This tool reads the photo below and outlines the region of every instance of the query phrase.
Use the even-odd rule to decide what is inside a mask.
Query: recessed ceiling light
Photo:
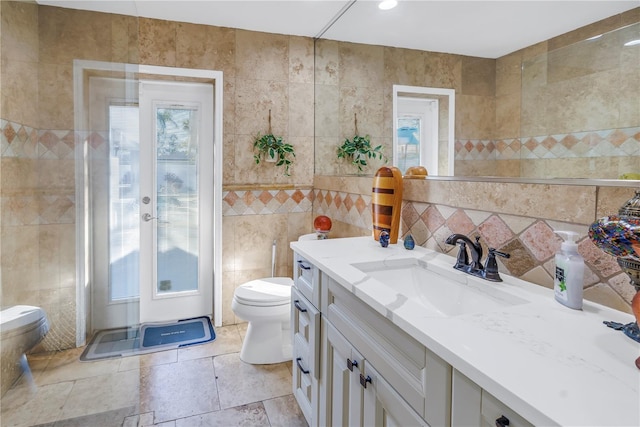
[[[383,0],[378,4],[379,9],[384,10],[388,10],[393,8],[397,6],[397,1],[395,0]]]
[[[631,46],[640,45],[640,39],[634,39],[636,40],[632,40],[624,44],[624,46]]]

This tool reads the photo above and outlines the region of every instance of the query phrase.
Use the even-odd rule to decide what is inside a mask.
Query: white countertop
[[[626,324],[634,320],[631,315],[585,300],[583,310],[573,310],[556,302],[552,290],[502,274],[504,282],[496,283],[468,276],[470,281],[480,281],[481,286],[493,287],[525,299],[527,303],[483,312],[447,317],[426,317],[419,304],[409,300],[399,303],[398,294],[391,288],[371,278],[350,264],[362,262],[381,262],[412,257],[452,267],[455,262],[453,257],[420,247],[411,251],[405,250],[401,242],[383,249],[372,237],[292,242],[290,247],[442,358],[455,368],[535,425],[590,426],[640,426],[640,372],[633,363],[640,354],[640,344],[603,324],[606,319]]]

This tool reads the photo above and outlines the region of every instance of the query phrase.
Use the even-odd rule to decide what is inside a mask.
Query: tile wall
[[[2,305],[29,304],[45,307],[53,326],[42,346],[46,350],[75,347],[75,274],[75,140],[83,141],[87,131],[74,129],[73,59],[220,70],[224,73],[223,200],[223,266],[224,324],[237,322],[230,309],[230,299],[237,284],[271,274],[271,244],[277,236],[277,274],[291,274],[291,255],[288,242],[307,232],[311,222],[313,165],[313,40],[309,38],[272,34],[42,6],[33,3],[2,1],[0,5],[2,66],[0,72],[2,86],[1,107],[1,229]],[[294,145],[297,157],[289,178],[272,164],[254,164],[251,141],[256,134],[267,130],[270,109],[273,132]],[[109,142],[103,129],[93,129],[100,138],[88,138],[94,151]],[[247,209],[240,210],[241,203],[248,203]]]
[[[277,241],[277,274],[291,274],[288,242],[310,231],[313,215],[326,213],[334,219],[334,235],[368,235],[370,179],[343,178],[313,178],[315,174],[354,173],[334,161],[336,144],[354,131],[353,112],[357,112],[359,130],[391,148],[391,83],[435,87],[454,87],[459,95],[456,136],[460,141],[516,138],[509,130],[521,124],[503,109],[515,100],[513,69],[521,64],[522,53],[498,61],[437,53],[332,42],[318,44],[321,55],[315,65],[313,39],[42,6],[29,2],[1,1],[0,5],[1,25],[1,126],[0,217],[2,285],[2,306],[19,303],[44,306],[54,326],[43,345],[45,350],[75,346],[75,224],[74,142],[79,135],[74,127],[73,59],[79,59],[220,70],[224,72],[223,211],[223,323],[235,323],[229,301],[237,284],[271,274],[271,242]],[[520,242],[531,255],[535,268],[508,267],[546,282],[545,257],[534,252],[526,235],[544,232],[550,221],[573,221],[583,228],[588,221],[569,218],[533,220],[534,212],[506,213],[498,207],[469,207],[463,197],[476,191],[460,182],[459,199],[442,201],[432,198],[435,188],[407,198],[404,226],[433,246],[443,227],[482,229],[501,222],[511,231],[503,246]],[[297,156],[288,178],[272,165],[254,165],[251,149],[253,135],[266,129],[269,109],[272,113],[272,129],[295,146]],[[613,271],[592,284],[588,294],[604,294],[615,305],[628,300],[628,291],[611,283],[618,275]],[[530,187],[509,189],[543,203],[546,197]],[[526,217],[532,223],[524,228],[515,227],[505,214]],[[363,64],[371,60],[375,66],[349,68],[345,64]],[[314,73],[320,85],[315,88],[317,106],[314,114]],[[542,52],[534,46],[526,57]],[[561,211],[559,204],[548,209]]]
[[[549,288],[553,288],[554,256],[562,241],[554,234],[553,230],[569,230],[578,232],[582,237],[579,242],[579,251],[586,261],[585,286],[585,298],[630,313],[630,303],[635,291],[613,257],[604,253],[593,244],[587,236],[588,227],[596,218],[616,213],[620,206],[634,195],[634,187],[609,187],[488,182],[434,181],[405,180],[401,224],[401,235],[411,234],[418,245],[455,256],[457,249],[445,244],[444,240],[452,233],[460,233],[471,236],[480,236],[484,248],[492,247],[512,255],[510,259],[498,259],[501,271]],[[328,215],[334,224],[330,237],[370,235],[371,225],[371,177],[344,177],[316,176],[314,183],[314,215]]]

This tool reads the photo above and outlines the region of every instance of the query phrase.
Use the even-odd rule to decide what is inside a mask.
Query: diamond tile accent
[[[613,157],[629,155],[637,155],[640,151],[640,128],[634,128],[609,129],[587,132],[578,132],[567,134],[532,136],[521,139],[501,140],[456,140],[455,145],[455,160],[501,160],[516,159],[598,157]]]
[[[284,190],[231,190],[223,191],[223,203],[222,210],[224,216],[266,214],[300,212],[308,212],[312,210],[311,196],[312,192],[311,188],[306,189]]]

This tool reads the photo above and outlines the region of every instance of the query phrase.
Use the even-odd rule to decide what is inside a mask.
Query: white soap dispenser
[[[556,263],[554,286],[555,299],[562,304],[573,309],[582,309],[583,301],[584,260],[578,252],[578,246],[576,242],[579,236],[578,233],[570,231],[555,231],[563,240],[560,251],[555,254],[555,265]]]

